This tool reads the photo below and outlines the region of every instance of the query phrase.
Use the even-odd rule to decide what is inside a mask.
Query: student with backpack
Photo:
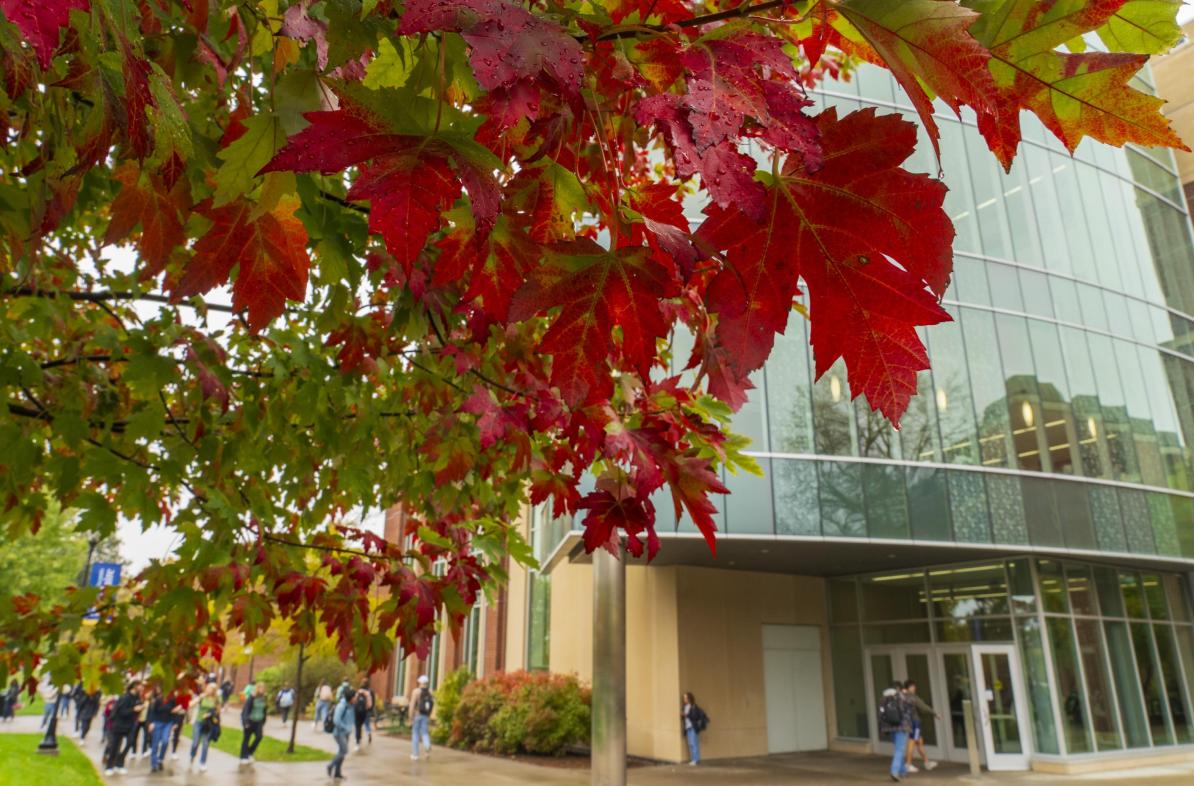
[[[430,717],[434,708],[434,698],[429,686],[429,678],[425,675],[420,675],[418,679],[418,686],[412,693],[409,705],[412,709],[413,714],[412,731],[412,749],[411,760],[418,760],[420,755],[420,741],[426,757],[430,758],[431,746],[429,731]]]
[[[891,737],[894,749],[890,770],[891,781],[900,782],[908,774],[906,753],[909,737],[912,731],[913,705],[905,693],[902,684],[897,681],[884,691],[879,707],[878,717],[880,734]]]
[[[686,691],[682,696],[682,706],[681,719],[690,755],[689,765],[696,766],[700,761],[700,752],[699,735],[704,732],[708,724],[708,715],[696,704],[694,694]]]
[[[352,692],[346,682],[341,686],[337,703],[325,721],[325,731],[332,733],[338,748],[337,754],[327,766],[328,776],[338,780],[343,779],[342,765],[348,753],[349,738],[353,727],[353,715],[354,711],[349,699]]]
[[[362,729],[367,725],[370,714],[373,708],[373,694],[365,680],[354,694],[353,703],[353,710],[355,730],[355,748],[358,753],[361,749]],[[368,737],[371,744],[371,730]]]
[[[254,760],[253,755],[261,741],[268,708],[264,685],[258,682],[255,686],[253,693],[248,697],[242,710],[242,720],[243,732],[240,759],[241,764],[252,764]]]
[[[907,772],[916,773],[920,770],[912,764],[915,752],[919,751],[924,769],[929,772],[936,767],[936,762],[929,760],[922,734],[921,713],[925,713],[929,716],[940,720],[940,715],[918,695],[916,682],[910,679],[904,682],[905,695],[912,704],[912,730],[908,741],[906,757],[907,763]]]
[[[277,706],[281,714],[284,726],[288,721],[290,711],[294,704],[295,698],[295,692],[289,685],[285,685],[279,692],[277,696]]]

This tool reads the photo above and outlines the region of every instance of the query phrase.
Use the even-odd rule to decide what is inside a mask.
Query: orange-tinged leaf
[[[308,237],[304,225],[293,215],[299,204],[294,198],[281,199],[276,208],[253,220],[253,204],[242,199],[216,209],[207,201],[196,210],[212,221],[212,228],[195,244],[194,254],[174,289],[175,295],[184,296],[199,294],[226,283],[234,267],[239,266],[233,286],[233,307],[237,310],[247,309],[247,320],[251,330],[261,330],[284,310],[286,300],[302,301],[305,296],[310,262],[306,247]]]
[[[999,118],[996,128],[983,130],[992,148],[1005,167],[1009,167],[1020,139],[1019,110],[1030,109],[1072,152],[1086,135],[1108,144],[1121,145],[1130,142],[1146,146],[1164,146],[1188,150],[1159,111],[1164,101],[1131,88],[1128,83],[1149,59],[1143,54],[1091,52],[1075,53],[1060,52],[1057,47],[1105,24],[1125,5],[1125,0],[1058,0],[1046,4],[1035,0],[966,0],[963,4],[983,14],[970,32],[992,52],[990,67],[997,89],[994,97]]]
[[[141,271],[142,278],[151,277],[162,271],[174,250],[185,243],[184,216],[191,206],[189,184],[185,178],[178,178],[171,189],[154,173],[144,173],[135,162],[127,162],[114,170],[112,177],[123,186],[111,204],[111,219],[103,240],[105,244],[121,242],[139,225],[141,230],[136,243],[138,252],[145,264]]]

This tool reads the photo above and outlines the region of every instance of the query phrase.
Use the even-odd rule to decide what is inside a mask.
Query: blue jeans
[[[700,757],[699,732],[694,728],[691,727],[686,730],[686,735],[688,747],[690,754],[690,761],[693,763],[699,763]]]
[[[45,728],[56,712],[56,701],[51,701],[45,705],[41,722],[39,728]]]
[[[173,722],[158,722],[153,725],[151,748],[151,766],[154,770],[162,766],[169,750],[170,738],[173,731]]]
[[[909,733],[901,729],[894,732],[892,738],[894,749],[890,772],[894,776],[903,777],[907,775],[906,751],[908,743]]]
[[[337,731],[332,734],[338,747],[338,752],[331,762],[328,767],[329,772],[337,776],[342,775],[341,768],[343,762],[348,754],[349,744],[349,733]]]
[[[330,710],[331,703],[324,700],[317,700],[315,712],[315,721],[316,725],[322,723],[326,714]]]
[[[412,733],[412,752],[414,756],[420,756],[420,741],[424,747],[429,752],[431,747],[431,743],[429,735],[429,722],[430,718],[428,715],[416,714],[413,722]]]
[[[208,751],[211,741],[211,726],[201,722],[192,727],[192,743],[190,755],[192,763],[198,750],[201,765],[205,765]]]

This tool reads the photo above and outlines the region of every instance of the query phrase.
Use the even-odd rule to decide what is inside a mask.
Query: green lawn
[[[37,746],[42,738],[40,734],[0,734],[0,786],[27,786],[31,784],[52,784],[56,786],[102,786],[102,782],[92,763],[70,740],[60,736],[59,741],[60,752],[58,756],[49,756],[37,753]]]
[[[305,762],[330,760],[331,753],[296,743],[294,754],[286,753],[288,742],[272,737],[267,734],[263,738],[254,755],[255,760],[262,762]],[[235,757],[239,757],[243,730],[234,721],[231,725],[226,722],[219,739],[211,746]],[[189,738],[191,733],[191,725],[183,728],[183,735]]]

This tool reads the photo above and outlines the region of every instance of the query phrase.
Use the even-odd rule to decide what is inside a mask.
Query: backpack
[[[336,726],[334,716],[334,710],[327,713],[323,726],[324,733],[334,733]]]
[[[692,719],[693,727],[698,733],[702,733],[708,728],[709,719],[706,713],[698,706],[694,706],[694,716]]]
[[[368,713],[368,695],[363,692],[358,692],[354,702],[354,711],[357,716],[362,717]]]
[[[417,714],[424,715],[428,716],[432,713],[434,705],[434,699],[430,690],[424,687],[416,704]]]
[[[903,720],[899,705],[899,699],[898,694],[884,697],[880,707],[880,720],[881,724],[889,727],[896,727],[900,726]]]

